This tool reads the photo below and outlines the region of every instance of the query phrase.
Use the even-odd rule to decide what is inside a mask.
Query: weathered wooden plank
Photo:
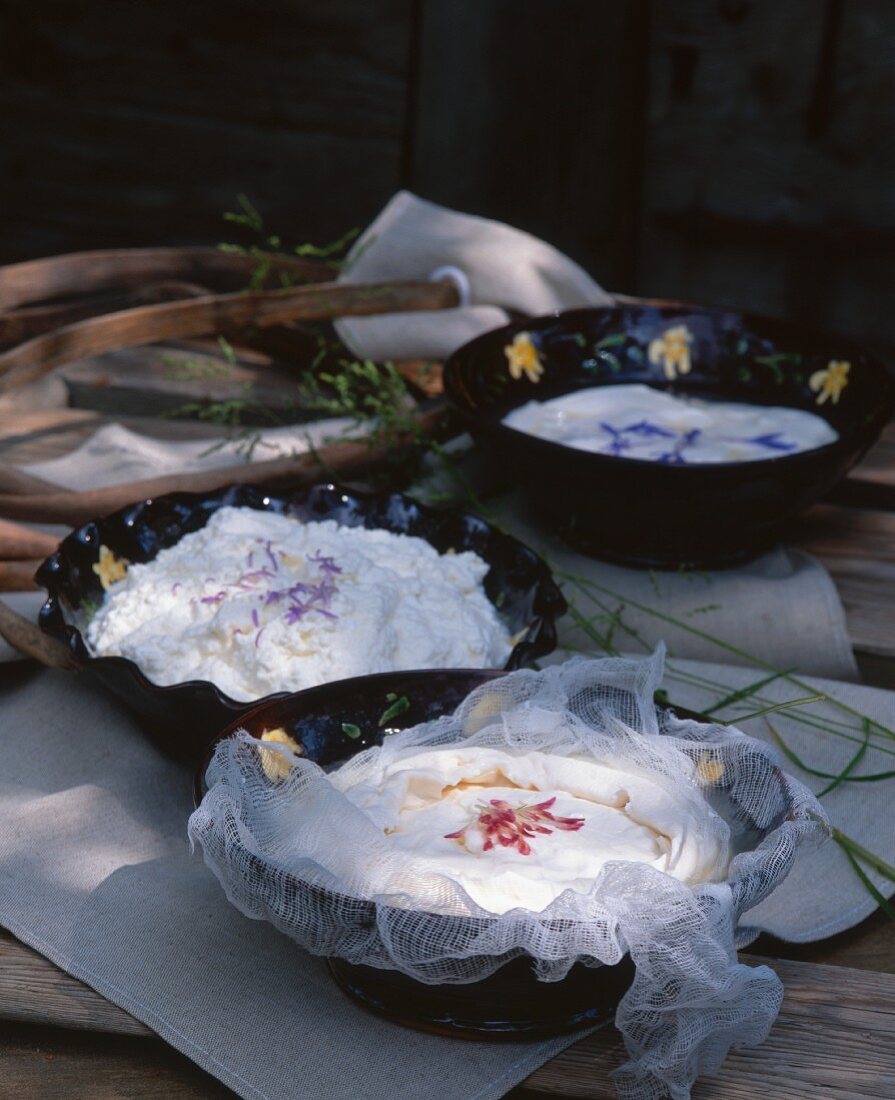
[[[685,0],[671,5],[653,5],[649,123],[644,180],[642,291],[749,307],[848,332],[891,348],[895,343],[895,321],[883,303],[895,276],[895,150],[890,139],[895,113],[893,104],[895,9],[883,0],[793,0],[789,3],[716,3],[711,0]]]
[[[843,507],[832,504],[821,504],[814,507],[790,525],[785,535],[786,542],[815,554],[827,564],[836,559],[866,560],[886,564],[895,563],[895,513],[877,510]]]
[[[38,1023],[104,1033],[149,1036],[155,1034],[139,1021],[98,994],[88,986],[73,978],[39,954],[18,941],[5,931],[0,930],[0,1019],[28,1023]]]
[[[626,52],[626,40],[639,29],[628,24],[644,5],[606,0],[565,0],[557,5],[531,0],[424,0],[421,6],[417,68],[418,83],[410,174],[411,186],[421,194],[452,207],[508,221],[538,235],[566,251],[616,290],[629,287],[635,237],[633,220],[637,199],[637,159],[640,147],[639,115],[644,50]]]
[[[758,1048],[731,1052],[718,1076],[701,1080],[693,1090],[693,1100],[753,1100],[759,1094],[767,1100],[789,1100],[802,1096],[823,1096],[825,1100],[872,1100],[895,1095],[895,977],[861,971],[776,960],[770,963],[784,982],[785,993],[782,1011],[767,1041]],[[615,1097],[606,1074],[626,1058],[619,1034],[606,1027],[573,1046],[529,1077],[525,1085],[540,1094],[601,1100]]]
[[[215,242],[233,237],[234,227],[221,224],[221,211],[233,208],[236,193],[247,192],[286,240],[325,242],[370,219],[400,183],[405,114],[410,0],[333,0],[329,3],[227,0],[215,5],[213,20],[203,7],[163,0],[127,11],[113,0],[100,0],[86,7],[53,0],[36,7],[27,0],[11,0],[0,9],[0,39],[8,45],[0,78],[0,108],[5,118],[0,207],[16,213],[4,225],[3,261],[88,247]]]
[[[888,657],[895,657],[895,563],[834,556],[822,558],[834,581],[845,610],[849,636],[855,649],[862,653]]]
[[[849,637],[857,653],[889,658],[895,656],[895,512],[822,503],[791,524],[786,536],[788,545],[805,550],[817,557],[830,572],[844,607]]]
[[[158,1040],[6,1024],[0,1033],[0,1097],[23,1100],[219,1100],[235,1096],[232,1092],[177,1051]]]
[[[693,1100],[744,1100],[759,1091],[770,1100],[786,1100],[821,1088],[829,1100],[867,1100],[893,1094],[884,1090],[895,1086],[895,976],[808,963],[774,960],[771,964],[784,982],[786,992],[782,1012],[767,1042],[755,1050],[732,1053],[719,1076],[699,1083]],[[226,1094],[212,1079],[196,1078],[196,1068],[154,1042],[103,1042],[99,1050],[93,1037],[73,1040],[43,1029],[29,1032],[30,1044],[14,1033],[11,1039],[0,1039],[0,1080],[19,1083],[24,1096],[72,1095],[56,1090],[86,1068],[100,1090],[116,1088],[123,1061],[131,1065],[133,1097],[162,1097],[164,1089],[183,1088],[186,1079],[197,1096]],[[0,932],[0,1019],[47,1024],[111,1035],[151,1037],[149,1029],[6,934]],[[533,1074],[514,1095],[544,1094],[571,1097],[612,1098],[607,1073],[625,1059],[621,1039],[609,1027],[578,1042]],[[46,1081],[49,1091],[37,1091],[41,1066],[36,1047],[49,1045],[54,1046],[55,1075]],[[90,1095],[124,1095],[113,1090]]]
[[[895,510],[895,422],[891,422],[884,430],[879,440],[849,477],[850,482],[868,483],[881,487],[886,487],[893,490],[890,507]]]

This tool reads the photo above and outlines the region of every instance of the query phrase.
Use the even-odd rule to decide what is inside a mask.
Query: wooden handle
[[[62,304],[28,307],[0,314],[0,345],[8,347],[50,331],[99,315],[145,305],[185,298],[207,296],[213,292],[207,288],[193,283],[166,281],[66,302]]]
[[[138,308],[85,320],[34,338],[0,355],[0,394],[34,381],[65,362],[117,349],[163,340],[195,336],[236,326],[266,326],[301,320],[319,320],[353,316],[452,308],[460,304],[456,286],[449,280],[426,282],[402,282],[375,284],[324,284],[266,292],[215,295]]]
[[[210,247],[187,247],[183,248],[150,248],[101,250],[68,254],[0,267],[0,310],[10,310],[23,305],[72,296],[77,296],[160,281],[179,280],[202,283],[223,278],[236,286],[244,284],[257,262],[256,257],[226,252]],[[324,282],[333,279],[336,264],[270,253],[269,258],[273,272],[286,271],[295,279],[307,282]]]
[[[0,633],[14,648],[48,666],[77,670],[79,666],[67,646],[43,633],[38,626],[10,609],[6,604],[0,601]]]

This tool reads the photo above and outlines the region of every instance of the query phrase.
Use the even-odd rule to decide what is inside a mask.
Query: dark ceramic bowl
[[[513,957],[489,978],[466,984],[425,985],[395,971],[354,964],[338,958],[330,959],[330,968],[338,985],[361,1006],[402,1024],[423,1030],[463,1037],[502,1039],[538,1038],[571,1031],[610,1019],[633,977],[633,966],[627,958],[615,966],[588,967],[575,965],[564,980],[553,983],[538,982],[529,957]],[[501,670],[439,670],[385,673],[327,684],[263,703],[236,722],[209,746],[196,777],[196,805],[206,793],[205,772],[217,743],[243,729],[258,740],[266,730],[282,728],[301,746],[304,756],[322,765],[336,764],[382,741],[384,734],[452,713],[476,687],[507,674]],[[294,905],[310,907],[316,912],[344,913],[343,898],[300,881],[278,878],[276,888],[294,892]],[[449,925],[452,935],[467,941],[481,932],[484,920],[431,915],[431,921]],[[264,865],[246,850],[242,857],[261,882],[265,874]],[[408,705],[392,718],[382,719],[397,702],[406,699]],[[375,920],[372,904],[368,916],[359,915],[360,923]]]
[[[444,375],[447,399],[465,420],[475,438],[495,461],[512,470],[518,483],[565,536],[593,555],[643,567],[722,566],[751,558],[774,544],[788,520],[823,497],[867,451],[895,411],[895,379],[881,362],[850,341],[767,318],[685,304],[629,300],[615,307],[576,310],[513,324],[482,335],[455,352],[447,362]],[[840,435],[835,442],[814,450],[740,463],[674,465],[585,452],[506,427],[500,421],[512,409],[535,399],[541,401],[580,389],[623,383],[642,383],[680,395],[800,408],[824,417]],[[529,333],[538,359],[517,364],[513,378],[507,351],[520,333]],[[662,342],[669,330],[684,326],[689,338],[684,361]]]
[[[530,958],[516,955],[486,979],[465,984],[427,985],[395,971],[354,964],[339,958],[330,958],[330,968],[339,986],[361,1006],[405,1025],[442,1034],[499,1039],[537,1038],[571,1031],[610,1019],[633,978],[633,965],[627,957],[615,966],[586,967],[576,963],[566,978],[553,984],[537,981]],[[304,756],[322,766],[338,763],[382,741],[386,734],[452,713],[475,688],[506,675],[502,670],[440,670],[385,673],[341,681],[265,702],[244,716],[210,744],[196,776],[195,800],[197,806],[207,790],[205,773],[218,742],[243,730],[259,740],[265,731],[281,728],[299,745]],[[279,873],[271,881],[268,867],[255,853],[242,848],[239,863],[263,896],[277,896],[285,909],[331,915],[332,923],[343,921],[346,909],[351,908],[360,927],[369,927],[375,920],[374,906],[353,901],[350,908],[341,896]],[[776,795],[778,820],[759,823],[745,818],[737,806],[735,775],[718,784],[709,801],[727,820],[738,823],[738,851],[754,847],[766,829],[777,826],[787,811],[781,772],[763,758],[758,761],[769,793],[762,812],[773,815]],[[439,926],[439,942],[473,943],[481,936],[488,918],[458,918],[430,913],[430,920]],[[700,715],[672,706],[677,717],[700,721]]]
[[[555,621],[567,606],[546,565],[534,552],[471,513],[430,508],[400,494],[364,494],[330,484],[278,495],[255,487],[237,486],[204,494],[173,494],[138,503],[76,529],[38,570],[36,580],[50,593],[38,617],[42,630],[69,646],[78,663],[133,709],[143,726],[166,752],[195,765],[213,736],[263,701],[237,702],[209,682],[194,680],[163,687],[150,682],[133,662],[123,657],[93,657],[88,650],[82,632],[105,593],[94,567],[103,548],[131,562],[147,562],[185,535],[204,526],[212,514],[224,506],[241,506],[293,516],[302,521],[332,519],[347,527],[377,528],[423,538],[439,550],[474,550],[491,566],[484,580],[484,588],[513,637],[524,631],[505,665],[511,670],[552,651],[557,643]]]

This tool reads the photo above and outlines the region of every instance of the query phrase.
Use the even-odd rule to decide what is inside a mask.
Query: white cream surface
[[[288,517],[246,508],[224,508],[215,513],[204,528],[187,535],[146,564],[130,564],[123,579],[112,584],[87,630],[87,644],[96,655],[120,655],[133,660],[153,683],[166,685],[193,679],[209,680],[240,702],[357,675],[413,668],[502,666],[511,650],[510,637],[481,586],[489,566],[474,552],[440,554],[423,539],[377,530],[343,527],[332,521],[300,523]]]
[[[815,449],[835,441],[839,435],[821,416],[796,408],[709,401],[675,395],[640,384],[617,384],[581,390],[542,402],[532,401],[508,413],[502,423],[514,429],[584,451],[676,465],[755,461]]]
[[[330,781],[381,830],[391,857],[386,873],[381,860],[371,864],[364,888],[370,892],[391,892],[412,897],[433,873],[458,883],[475,903],[495,914],[521,907],[538,913],[568,889],[587,894],[603,867],[611,861],[642,862],[689,884],[723,879],[729,860],[729,828],[700,795],[670,792],[668,785],[621,761],[602,763],[590,758],[527,751],[518,753],[482,746],[404,751],[371,780],[356,782],[351,768],[331,773]],[[517,821],[534,818],[530,835],[522,835],[521,851],[513,827],[504,832],[505,844],[480,816],[495,814],[495,800],[513,809]],[[358,870],[347,865],[332,869],[356,880]],[[333,853],[335,862],[354,860],[352,853]],[[536,812],[545,805],[559,824]],[[432,899],[424,891],[418,902],[431,907]]]

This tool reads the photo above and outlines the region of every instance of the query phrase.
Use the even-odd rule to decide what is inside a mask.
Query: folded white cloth
[[[336,418],[272,429],[247,429],[245,436],[210,440],[206,437],[199,439],[162,440],[137,433],[118,424],[106,424],[75,450],[61,457],[26,466],[27,473],[69,489],[99,488],[130,481],[171,474],[232,466],[246,460],[265,461],[306,453],[312,448],[319,448],[329,439],[348,433],[356,425],[353,420]]]
[[[350,283],[431,279],[446,265],[459,269],[462,288],[468,303],[454,310],[340,319],[335,325],[340,337],[356,356],[375,360],[429,358],[442,359],[471,338],[508,322],[510,310],[528,316],[577,307],[609,305],[614,300],[580,267],[548,243],[500,222],[456,212],[402,191],[397,193],[354,245],[338,281]]]

